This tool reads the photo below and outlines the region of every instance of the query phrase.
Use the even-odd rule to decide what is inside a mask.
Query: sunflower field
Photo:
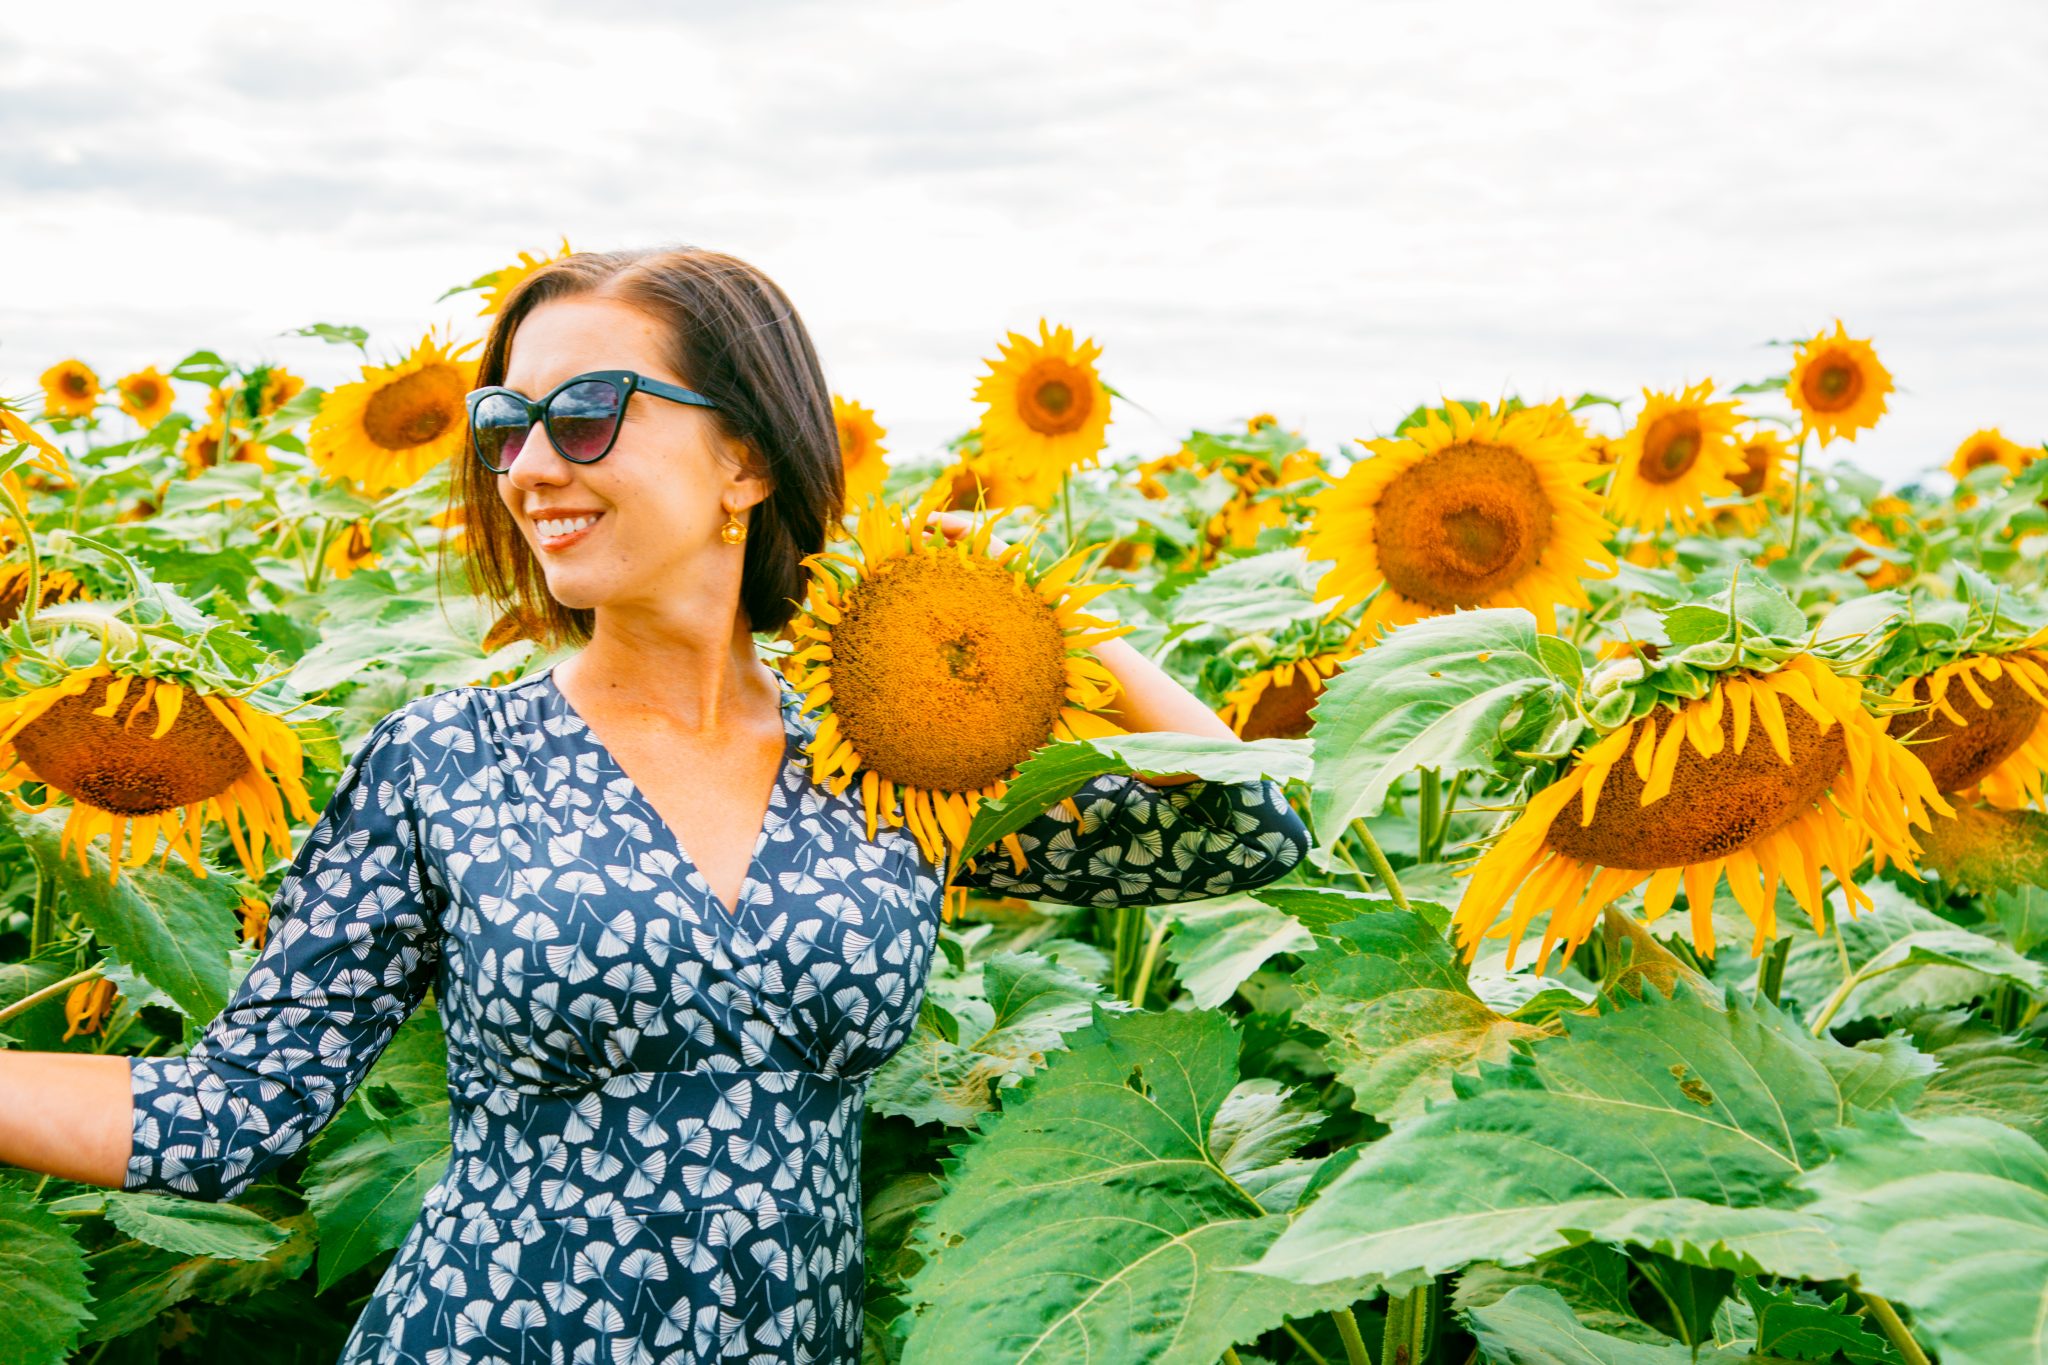
[[[939,853],[1020,858],[1015,831],[1104,772],[1281,779],[1314,837],[1307,859],[1255,892],[1143,905],[1144,861],[1186,856],[1174,839],[1130,853],[1122,902],[1087,908],[949,891],[917,1032],[870,1084],[863,1167],[869,1360],[1311,1365],[1589,1365],[1753,1361],[2004,1365],[2048,1356],[2048,456],[1984,429],[1896,488],[1858,472],[1853,447],[1896,395],[1875,347],[1833,321],[1757,375],[1661,377],[1637,396],[1430,398],[1360,443],[1319,451],[1270,414],[1144,451],[1118,439],[1113,350],[1051,323],[1003,338],[971,391],[980,418],[940,451],[892,455],[883,412],[835,398],[848,514],[789,627],[759,644],[820,715],[812,775]],[[111,380],[65,357],[0,412],[0,1046],[143,1056],[181,1051],[220,1009],[263,945],[277,881],[357,743],[388,711],[434,689],[505,683],[552,661],[534,623],[484,607],[460,573],[464,527],[449,494],[478,336],[438,331],[390,345],[342,324],[299,332],[359,353],[361,378],[323,391],[275,364],[203,351]],[[315,1140],[227,1204],[127,1193],[0,1168],[0,1362],[330,1361],[451,1153],[442,1028],[430,999]],[[1115,677],[1089,649],[1122,638],[1207,702],[1242,742],[1118,727]],[[480,329],[539,256],[468,283]]]

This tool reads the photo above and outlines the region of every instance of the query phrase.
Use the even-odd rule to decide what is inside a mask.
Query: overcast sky
[[[1978,425],[2033,444],[2048,424],[2048,5],[2002,4],[1531,4],[795,3],[390,3],[178,6],[102,0],[85,12],[15,5],[0,24],[0,392],[21,396],[51,360],[78,354],[106,378],[204,346],[243,359],[282,359],[321,384],[352,378],[353,351],[276,336],[315,320],[364,324],[384,359],[442,320],[473,329],[474,295],[435,305],[442,290],[567,235],[577,248],[689,242],[747,257],[783,283],[814,333],[833,388],[875,407],[900,458],[972,425],[974,382],[1003,334],[1051,317],[1102,343],[1104,375],[1145,410],[1120,404],[1111,447],[1157,453],[1186,431],[1272,410],[1325,446],[1382,433],[1419,400],[1735,383],[1783,371],[1786,353],[1762,345],[1833,324],[1874,340],[1901,388],[1883,425],[1843,452],[1890,479],[1942,461]]]

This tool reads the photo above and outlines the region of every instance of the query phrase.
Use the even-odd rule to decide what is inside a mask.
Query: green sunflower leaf
[[[227,1260],[260,1260],[285,1242],[290,1234],[257,1213],[230,1203],[207,1203],[163,1195],[107,1191],[102,1209],[111,1223],[140,1242],[188,1256],[207,1256]]]
[[[1548,753],[1567,752],[1571,688],[1550,663],[1533,615],[1519,607],[1466,611],[1426,619],[1389,632],[1379,644],[1352,657],[1330,678],[1312,710],[1315,781],[1310,808],[1320,850],[1332,849],[1353,818],[1378,813],[1397,781],[1418,770],[1431,769],[1447,780],[1461,773],[1506,771],[1526,761],[1517,753],[1539,748]]]
[[[904,1363],[1099,1359],[1125,1365],[1211,1365],[1228,1348],[1295,1317],[1350,1303],[1371,1287],[1359,1280],[1312,1288],[1222,1272],[1221,1266],[1258,1255],[1288,1221],[1285,1214],[1318,1164],[1286,1157],[1307,1127],[1271,1081],[1239,1084],[1237,1027],[1226,1015],[1205,1010],[1109,1015],[1098,1010],[1093,1023],[981,1123],[981,1132],[944,1165],[945,1194],[930,1208],[915,1241],[926,1262],[906,1288],[911,1320]]]
[[[0,1186],[0,1357],[14,1365],[57,1365],[69,1357],[84,1324],[94,1316],[86,1307],[88,1296],[87,1263],[69,1228],[25,1191]]]
[[[1990,1120],[1968,1117],[1912,1119],[1885,1114],[1830,1136],[1835,1158],[1804,1175],[1797,1184],[1818,1197],[1810,1210],[1852,1258],[1861,1287],[1913,1310],[1912,1332],[1921,1345],[1937,1352],[1944,1365],[1999,1365],[2048,1357],[2048,1151],[2028,1136]]]
[[[1339,1079],[1354,1087],[1356,1107],[1384,1121],[1419,1114],[1430,1101],[1451,1098],[1454,1076],[1486,1062],[1506,1062],[1514,1040],[1540,1037],[1542,1030],[1497,1014],[1468,986],[1443,935],[1417,914],[1397,910],[1360,915],[1333,928],[1314,953],[1307,954],[1292,980],[1304,998],[1296,1018],[1331,1038],[1324,1050]]]
[[[1436,1105],[1365,1149],[1249,1270],[1307,1284],[1345,1276],[1436,1274],[1484,1259],[1511,1265],[1587,1240],[1640,1244],[1694,1264],[1751,1272],[1791,1254],[1846,1274],[1832,1244],[1803,1212],[1793,1181],[1828,1157],[1822,1134],[1858,1117],[1856,1101],[1909,1104],[1920,1083],[1899,1057],[1862,1052],[1812,1037],[1788,1015],[1737,996],[1725,1007],[1689,986],[1670,996],[1612,997],[1598,1017],[1564,1017],[1561,1036],[1517,1044],[1508,1062],[1455,1079],[1456,1102]]]
[[[449,1109],[446,1100],[402,1112],[386,1124],[371,1125],[351,1141],[324,1152],[307,1167],[304,1186],[318,1230],[318,1292],[324,1292],[346,1274],[401,1243],[419,1217],[427,1192],[445,1172],[452,1153]]]

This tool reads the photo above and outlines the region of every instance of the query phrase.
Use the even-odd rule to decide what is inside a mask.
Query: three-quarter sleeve
[[[1258,887],[1283,875],[1305,857],[1310,841],[1305,825],[1273,778],[1237,783],[1202,780],[1158,788],[1131,775],[1109,774],[1094,778],[1070,798],[1079,818],[1062,801],[1029,822],[1016,833],[1025,866],[1019,872],[1004,842],[979,852],[970,866],[955,871],[949,885],[1032,899],[1087,906],[1140,905],[1206,898]]]
[[[344,771],[326,808],[298,851],[272,905],[268,941],[224,1009],[182,1057],[132,1058],[133,1142],[123,1189],[165,1192],[210,1202],[233,1198],[304,1145],[333,1118],[435,980],[441,958],[439,894],[425,872],[411,747],[404,737],[414,728],[401,709],[378,722]]]

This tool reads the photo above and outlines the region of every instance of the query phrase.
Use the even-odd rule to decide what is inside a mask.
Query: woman
[[[882,825],[869,841],[856,785],[838,798],[810,782],[803,748],[816,730],[787,682],[757,656],[753,635],[780,630],[839,511],[843,484],[828,394],[803,324],[772,281],[723,254],[675,250],[575,255],[535,273],[506,303],[484,348],[459,490],[478,588],[581,650],[524,681],[427,695],[384,718],[362,743],[281,885],[265,948],[227,1007],[182,1058],[9,1057],[0,1077],[9,1115],[67,1105],[75,1134],[126,1126],[119,1171],[109,1141],[60,1152],[54,1123],[0,1118],[0,1159],[125,1188],[227,1200],[298,1150],[333,1117],[431,987],[447,1034],[453,1154],[353,1330],[343,1362],[856,1362],[862,1339],[861,1127],[866,1079],[908,1039],[926,988],[945,877],[906,830]],[[1027,867],[986,856],[952,884],[1084,905],[1205,897],[1272,881],[1306,852],[1306,833],[1274,782],[1212,783],[1101,777],[1076,797],[1083,822],[1055,808],[1020,831]],[[1231,737],[1208,709],[1121,641],[1097,651],[1122,684],[1120,724]],[[1120,857],[1164,837],[1176,857]]]

